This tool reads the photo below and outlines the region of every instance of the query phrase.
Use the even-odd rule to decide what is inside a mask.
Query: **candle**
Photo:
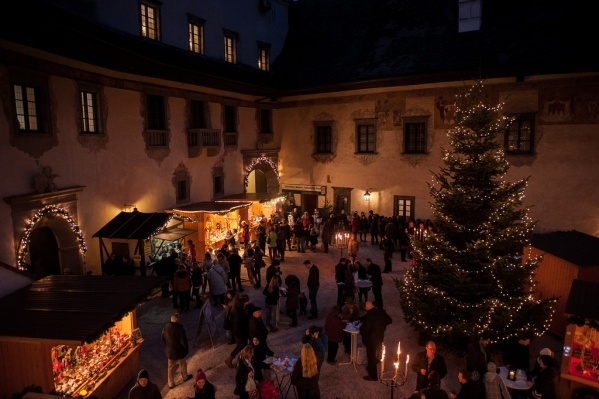
[[[400,359],[400,341],[398,341],[397,356],[397,360],[399,363]]]
[[[396,379],[398,374],[398,372],[399,362],[394,362],[395,370],[395,375],[394,379]]]
[[[408,365],[409,359],[409,355],[408,353],[406,360],[405,368],[405,372],[404,379],[407,379]]]
[[[386,350],[384,344],[382,346],[382,350],[381,367],[381,378],[383,377],[384,369],[384,362],[385,354]]]

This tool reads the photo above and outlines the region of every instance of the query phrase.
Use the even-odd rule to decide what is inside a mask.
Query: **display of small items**
[[[131,344],[129,334],[122,334],[118,329],[114,328],[106,333],[91,346],[79,346],[74,349],[66,345],[59,345],[52,348],[51,353],[55,389],[57,394],[72,396],[87,396],[94,388],[97,381],[106,375],[106,371],[115,367],[118,363],[118,357],[123,356]]]

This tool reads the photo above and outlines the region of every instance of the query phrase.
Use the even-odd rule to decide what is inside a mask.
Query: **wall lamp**
[[[370,201],[371,194],[368,189],[367,189],[364,194],[364,200],[366,201]]]

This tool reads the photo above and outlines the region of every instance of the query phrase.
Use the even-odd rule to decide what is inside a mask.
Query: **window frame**
[[[355,120],[355,154],[377,154],[377,119],[373,118],[371,119],[359,119]],[[366,139],[365,143],[362,138],[365,133],[366,135]],[[366,144],[366,148],[363,148],[363,144]],[[365,127],[366,131],[363,131]],[[374,148],[370,148],[371,145]]]
[[[24,83],[12,83],[12,94],[13,100],[12,104],[17,125],[17,131],[21,134],[44,134],[44,119],[41,102],[42,95],[40,86]]]
[[[393,214],[397,217],[405,217],[406,221],[411,218],[415,220],[416,197],[414,196],[398,195],[394,195],[393,210]],[[409,203],[409,207],[411,211],[409,214],[406,210],[408,208],[404,203],[404,206],[400,206],[400,201],[404,201],[405,203]]]
[[[259,133],[262,135],[273,135],[273,128],[272,109],[264,108],[258,108]]]
[[[270,52],[271,44],[259,41],[258,42],[258,69],[264,72],[270,72]]]
[[[513,155],[530,155],[535,153],[535,142],[536,120],[536,114],[532,113],[523,113],[519,114],[508,115],[512,118],[512,122],[506,125],[504,135],[504,150],[506,154]],[[522,125],[527,122],[530,124],[530,131],[528,132],[529,138],[527,139],[523,139],[524,133],[521,131],[525,128]],[[516,149],[510,149],[510,143],[514,141],[510,139],[510,134],[516,133]],[[529,148],[526,150],[521,150],[520,147],[523,142],[529,143]]]
[[[175,192],[175,196],[176,204],[188,203],[190,199],[191,178],[188,170],[183,163],[180,163],[173,174],[172,182]]]
[[[237,62],[237,56],[238,34],[235,32],[227,29],[223,29],[224,49],[224,60],[229,63],[236,64]]]
[[[333,154],[333,123],[329,121],[320,121],[314,123],[315,147],[315,154],[322,154],[326,155]],[[322,142],[321,137],[320,138],[321,133],[325,134],[328,133],[328,151],[321,146]],[[320,132],[321,130],[328,130],[328,132]],[[326,143],[324,145],[326,148]]]
[[[225,177],[224,173],[224,169],[221,167],[213,167],[212,172],[212,185],[213,197],[224,196],[224,187],[225,183],[224,178]],[[220,183],[217,182],[220,180]]]
[[[87,136],[96,137],[105,135],[104,127],[105,125],[105,116],[103,112],[103,90],[101,86],[80,82],[78,85],[78,97],[79,103],[77,123],[79,127],[80,136]],[[86,128],[86,125],[89,125],[88,120],[90,119],[85,116],[90,113],[86,111],[90,106],[84,104],[83,94],[86,93],[93,95],[93,100],[94,104],[91,106],[93,115],[93,118],[95,126],[95,130],[92,131]]]
[[[405,117],[402,119],[403,145],[403,153],[408,154],[428,154],[428,130],[429,116],[417,116],[415,117]],[[422,126],[421,131],[415,132],[408,131],[412,125]],[[415,137],[415,134],[421,134],[421,137]],[[420,141],[420,143],[414,142],[416,141]]]
[[[140,33],[141,37],[148,39],[148,40],[161,41],[161,37],[160,10],[160,4],[152,1],[145,0],[139,2],[139,11]],[[148,13],[151,9],[154,13],[154,17],[152,20]],[[154,22],[153,27],[151,25],[151,20]]]
[[[158,149],[169,148],[168,113],[167,109],[168,105],[168,97],[160,93],[154,92],[143,92],[144,112],[144,122],[145,132],[144,136],[147,149]]]
[[[205,28],[205,20],[196,16],[188,15],[188,24],[189,46],[189,50],[194,53],[202,55],[205,55]],[[197,32],[192,32],[193,28],[197,28]]]

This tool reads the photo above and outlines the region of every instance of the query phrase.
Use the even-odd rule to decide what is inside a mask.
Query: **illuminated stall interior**
[[[0,351],[3,355],[3,360],[0,364],[0,397],[8,397],[32,385],[41,387],[43,392],[76,397],[115,397],[135,376],[140,369],[139,351],[142,331],[137,330],[136,307],[158,292],[163,279],[159,277],[53,275],[34,282],[29,286],[0,299],[0,312],[10,323],[0,323]]]

